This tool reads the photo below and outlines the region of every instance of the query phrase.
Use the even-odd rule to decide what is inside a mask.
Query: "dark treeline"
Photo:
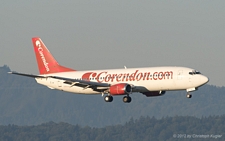
[[[142,117],[137,120],[132,119],[128,122],[122,125],[107,126],[103,128],[95,128],[87,126],[83,127],[62,122],[60,123],[50,122],[35,126],[20,126],[14,125],[0,126],[0,141],[13,141],[17,140],[26,141],[59,141],[63,140],[70,141],[89,141],[87,140],[96,141],[115,141],[119,140],[124,141],[139,141],[160,140],[164,141],[167,140],[171,141],[183,139],[196,140],[225,140],[225,115],[222,116],[212,116],[199,118],[187,116],[166,117],[159,119],[152,117]]]

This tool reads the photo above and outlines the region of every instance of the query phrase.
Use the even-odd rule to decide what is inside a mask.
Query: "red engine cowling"
[[[130,85],[126,83],[119,83],[121,84],[117,84],[110,86],[109,91],[111,95],[123,95],[130,94],[132,92],[132,88],[131,85]]]
[[[159,96],[161,96],[165,94],[165,91],[150,91],[152,92],[148,92],[142,93],[148,97]]]

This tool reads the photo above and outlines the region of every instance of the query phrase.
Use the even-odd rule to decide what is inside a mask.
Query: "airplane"
[[[60,65],[55,59],[42,41],[39,37],[33,37],[32,40],[40,75],[27,74],[15,72],[10,72],[8,73],[19,75],[35,78],[38,83],[46,86],[51,89],[55,89],[63,91],[70,92],[78,94],[101,94],[104,98],[105,102],[113,102],[113,96],[118,96],[123,95],[123,103],[130,103],[132,99],[131,99],[130,95],[133,93],[140,93],[148,97],[159,96],[164,95],[166,91],[187,90],[186,98],[190,98],[193,96],[189,93],[196,90],[201,86],[207,83],[209,79],[198,71],[197,70],[185,67],[172,67],[170,66],[138,68],[111,69],[99,70],[91,70],[79,71],[69,68]]]

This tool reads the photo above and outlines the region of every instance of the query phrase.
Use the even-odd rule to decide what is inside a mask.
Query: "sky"
[[[225,1],[221,0],[212,1],[210,0],[190,0],[186,1],[174,0],[169,1],[165,0],[160,1],[156,0],[144,0],[140,1],[128,0],[115,0],[111,1],[105,0],[63,0],[51,0],[45,1],[41,0],[37,1],[32,0],[8,1],[4,0],[0,2],[0,66],[7,65],[14,71],[32,74],[38,74],[36,62],[31,39],[33,37],[40,37],[45,44],[60,64],[78,70],[108,69],[128,67],[126,68],[143,67],[168,66],[181,66],[193,68],[199,71],[210,79],[209,85],[225,86],[225,78],[224,74],[225,70],[225,8]]]

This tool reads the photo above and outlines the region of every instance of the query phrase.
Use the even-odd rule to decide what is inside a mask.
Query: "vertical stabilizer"
[[[49,51],[42,41],[39,37],[34,37],[33,39],[32,37],[33,47],[34,45],[34,50],[36,57],[37,62],[40,74],[46,74],[62,72],[75,71],[75,70],[68,68],[65,67],[58,64],[58,63]]]

